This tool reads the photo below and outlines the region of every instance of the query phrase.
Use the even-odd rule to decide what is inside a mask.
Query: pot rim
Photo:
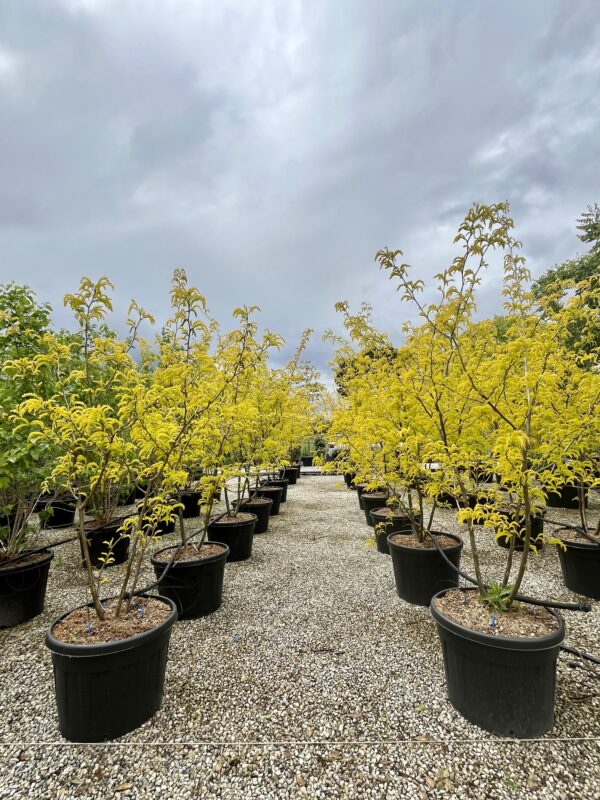
[[[247,513],[254,518],[251,520],[246,520],[235,522],[221,522],[221,520],[217,520],[215,521],[211,520],[207,526],[207,530],[212,527],[218,526],[224,530],[228,530],[246,526],[254,524],[258,521],[258,517],[250,512],[240,512],[243,513]]]
[[[113,641],[93,644],[67,643],[56,639],[52,633],[53,627],[72,612],[85,607],[94,608],[92,603],[83,604],[69,610],[55,619],[46,630],[45,643],[53,654],[74,657],[89,657],[109,655],[133,649],[154,639],[159,637],[173,626],[177,619],[178,613],[177,607],[174,601],[161,595],[144,594],[139,597],[150,598],[161,601],[171,608],[171,614],[159,625],[151,629],[135,635]]]
[[[173,562],[168,570],[175,569],[182,569],[188,567],[194,567],[207,564],[211,564],[229,555],[230,549],[227,544],[220,542],[212,542],[204,541],[203,544],[215,544],[220,546],[224,549],[219,553],[203,558],[183,560]],[[153,566],[162,567],[164,568],[169,562],[157,558],[160,554],[170,550],[174,550],[181,545],[170,545],[159,550],[155,553],[151,555],[150,561]]]
[[[47,550],[41,551],[40,555],[45,556],[36,561],[23,564],[14,563],[3,566],[0,562],[0,574],[3,576],[15,571],[22,572],[42,566],[44,566],[52,561],[54,557],[54,551],[49,548]],[[26,550],[19,554],[19,557],[25,557],[31,553],[31,550]]]
[[[432,616],[438,625],[453,634],[467,640],[499,649],[518,651],[540,651],[557,648],[564,639],[566,631],[563,617],[556,609],[546,608],[559,622],[558,629],[543,636],[531,637],[516,637],[498,636],[471,629],[449,619],[435,606],[436,599],[443,596],[449,591],[473,592],[477,590],[476,587],[455,587],[444,589],[436,594],[431,600],[430,609]]]
[[[400,535],[403,536],[407,534],[393,532],[387,535],[388,545],[392,548],[396,548],[404,552],[407,551],[412,553],[421,552],[430,553],[436,551],[437,553],[437,548],[417,548],[399,544],[390,540],[392,536]],[[463,548],[464,542],[462,538],[457,534],[449,533],[438,531],[430,531],[437,536],[442,535],[456,540],[456,545],[449,547],[443,549],[445,553],[452,553]]]
[[[600,549],[600,541],[597,543],[586,541],[575,541],[567,539],[562,539],[559,534],[561,530],[570,530],[567,528],[563,528],[557,530],[554,534],[555,538],[559,538],[568,548],[579,549],[585,551],[594,552]],[[558,545],[554,545],[560,550],[563,549]]]

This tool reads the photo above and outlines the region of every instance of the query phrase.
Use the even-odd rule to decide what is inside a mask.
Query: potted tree
[[[137,591],[137,584],[150,538],[142,526],[143,513],[126,520],[114,519],[119,488],[131,473],[140,473],[143,464],[131,439],[134,422],[139,421],[133,400],[140,392],[145,379],[129,351],[131,342],[119,342],[100,326],[111,305],[108,279],[102,278],[96,282],[83,278],[78,293],[65,297],[80,323],[80,334],[66,342],[49,336],[45,352],[20,361],[23,371],[54,370],[57,389],[50,398],[34,392],[20,405],[21,426],[29,429],[29,442],[34,446],[49,446],[56,456],[47,483],[69,490],[79,498],[77,529],[84,567],[89,602],[64,614],[49,627],[45,641],[52,654],[60,730],[67,739],[78,741],[98,741],[114,738],[135,728],[155,713],[162,701],[169,635],[177,616],[176,606],[170,599]],[[102,598],[106,567],[115,561],[115,550],[123,539],[129,544],[117,596]],[[91,535],[100,525],[106,523],[104,547],[94,564]],[[94,513],[96,526],[86,525],[86,511]],[[107,695],[115,702],[106,704]]]
[[[470,506],[465,472],[458,468],[473,460],[466,447],[446,455],[463,502],[457,518],[467,526],[475,576],[475,588],[445,590],[434,597],[430,606],[443,644],[448,694],[452,703],[467,719],[492,732],[506,736],[528,737],[542,735],[553,723],[555,670],[559,646],[564,636],[564,621],[554,609],[521,600],[520,591],[532,549],[532,520],[545,499],[540,480],[547,430],[548,409],[572,361],[564,345],[569,316],[580,301],[576,298],[558,313],[550,314],[548,306],[538,306],[527,288],[528,274],[514,236],[506,202],[491,206],[474,206],[465,217],[455,240],[464,248],[449,268],[438,275],[440,302],[426,304],[420,297],[422,282],[410,280],[408,266],[397,262],[399,251],[380,251],[378,261],[397,280],[405,298],[415,304],[421,317],[423,334],[439,342],[447,357],[427,378],[433,392],[445,386],[458,404],[468,401],[468,419],[483,420],[501,479],[509,485],[515,499],[514,515],[524,520],[523,548],[517,558],[516,536],[500,518],[498,502]],[[503,341],[499,341],[491,323],[474,324],[475,292],[491,251],[503,250],[506,321]],[[512,535],[505,567],[498,581],[484,580],[474,528],[475,520],[496,528],[499,535]]]

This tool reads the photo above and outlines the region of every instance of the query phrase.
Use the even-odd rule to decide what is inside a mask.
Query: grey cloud
[[[509,199],[534,274],[576,251],[575,218],[597,195],[600,160],[600,23],[595,0],[511,0],[502,4],[449,2],[413,3],[309,0],[200,3],[93,0],[5,0],[0,6],[0,267],[2,279],[26,280],[54,305],[62,323],[61,298],[85,274],[107,274],[116,282],[119,311],[133,295],[164,320],[171,268],[182,265],[205,294],[213,311],[226,325],[231,308],[244,303],[261,305],[263,324],[294,340],[307,325],[318,332],[339,324],[332,306],[340,298],[373,303],[377,322],[396,334],[409,313],[372,259],[377,248],[398,245],[426,280],[451,260],[453,232],[469,204]],[[481,314],[500,309],[499,274],[493,269],[481,291]],[[329,348],[316,338],[309,353],[324,366]]]

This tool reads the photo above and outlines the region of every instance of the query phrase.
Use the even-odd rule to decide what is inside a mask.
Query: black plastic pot
[[[343,478],[344,476],[344,481],[346,485],[349,489],[354,489],[354,478],[356,477],[356,473],[352,472],[345,472]]]
[[[283,473],[283,478],[288,480],[289,485],[295,485],[298,478],[299,468],[295,467],[285,467]]]
[[[411,524],[410,518],[406,516],[398,514],[390,515],[384,513],[385,509],[378,508],[370,512],[375,530],[376,545],[379,552],[390,555],[390,552],[387,537],[395,533],[410,534],[413,530]]]
[[[273,486],[282,488],[281,503],[287,502],[287,491],[289,482],[285,479],[272,479],[267,482],[264,486]]]
[[[277,516],[280,512],[281,496],[283,492],[282,487],[270,486],[262,486],[253,492],[253,496],[261,497],[265,497],[272,500],[272,505],[270,511],[270,516]]]
[[[358,483],[354,485],[357,492],[357,497],[360,509],[363,510],[362,495],[364,492],[367,484],[363,483]]]
[[[257,518],[256,524],[254,530],[254,534],[266,533],[268,528],[270,512],[273,502],[271,499],[264,497],[256,497],[242,503],[239,507],[240,511],[254,514]]]
[[[128,536],[124,536],[118,530],[121,526],[127,517],[121,517],[105,525],[92,527],[92,523],[88,523],[85,528],[86,536],[92,566],[97,567],[102,566],[101,558],[108,548],[105,542],[115,542],[111,553],[113,560],[111,566],[123,563],[127,560],[130,540]]]
[[[41,554],[38,560],[20,564],[14,563],[0,568],[0,628],[14,627],[35,617],[43,611],[50,564],[54,556],[53,552],[49,550]]]
[[[458,575],[444,559],[433,544],[428,549],[411,547],[391,541],[396,534],[388,534],[388,545],[392,558],[397,594],[407,602],[417,605],[429,606],[433,596],[444,589],[452,588],[458,586]],[[463,541],[455,534],[442,534],[457,542],[453,547],[443,549],[445,554],[455,566],[459,567]],[[435,535],[443,535],[436,532],[431,532]]]
[[[559,622],[558,629],[545,637],[512,638],[474,631],[448,619],[436,606],[436,600],[446,593],[441,591],[432,601],[431,608],[442,644],[448,696],[451,703],[467,720],[492,733],[503,737],[536,738],[546,733],[553,725],[556,664],[559,648],[565,634],[564,620],[554,609],[547,609]]]
[[[385,507],[389,496],[387,493],[379,492],[363,492],[361,496],[362,507],[364,511],[367,524],[371,527],[374,527],[374,523],[371,517],[371,511]]]
[[[565,585],[573,592],[595,599],[600,599],[600,546],[589,542],[575,541],[563,539],[566,549],[557,545],[558,554]],[[554,534],[560,539],[560,529]]]
[[[200,516],[200,503],[202,499],[202,492],[198,490],[184,490],[180,492],[179,503],[180,501],[183,507],[181,511],[183,518],[194,518]]]
[[[211,542],[223,543],[227,545],[230,552],[226,560],[231,562],[246,560],[250,558],[252,549],[254,529],[257,519],[256,515],[251,514],[252,519],[238,522],[226,522],[222,520],[215,521],[211,521],[207,529],[207,540]]]
[[[546,499],[546,506],[554,508],[566,508],[577,509],[579,506],[579,487],[573,484],[566,484],[560,488],[557,492],[549,492]],[[589,496],[589,490],[586,486],[584,489],[584,505],[587,509]]]
[[[114,642],[87,645],[66,643],[58,640],[52,635],[52,629],[66,614],[55,621],[46,633],[46,644],[51,651],[60,731],[67,740],[78,742],[96,742],[110,740],[130,732],[152,717],[162,704],[168,647],[171,629],[177,618],[177,607],[171,599],[156,596],[170,607],[169,617],[159,626],[149,631]]]
[[[542,513],[531,517],[531,528],[530,541],[535,549],[540,550],[544,548],[544,542],[541,538],[537,541],[538,537],[542,536],[544,528],[544,522]],[[524,538],[526,534],[526,526],[525,517],[523,516],[518,519],[519,524],[517,537],[515,543],[515,550],[521,552],[524,547]],[[507,539],[504,535],[496,539],[497,543],[502,547],[506,549],[510,548],[510,538]],[[516,520],[515,514],[505,510],[501,510],[497,512],[512,522]]]
[[[147,535],[150,534],[157,537],[168,535],[176,531],[177,517],[174,513],[171,519],[165,519],[159,520],[153,530],[151,530],[151,522],[149,518],[145,518],[142,525],[142,529]]]
[[[74,524],[76,508],[76,503],[74,499],[56,497],[52,495],[47,495],[39,498],[33,509],[38,513],[43,513],[45,518],[42,524],[44,528],[51,529],[69,527]]]
[[[301,460],[302,466],[307,467],[311,467],[313,466],[313,462],[314,456],[305,456],[301,458]]]
[[[211,556],[194,560],[173,561],[159,587],[160,594],[175,602],[179,613],[178,619],[194,619],[214,613],[221,605],[225,564],[229,555],[229,547],[220,542],[221,552]],[[159,550],[150,558],[157,578],[162,575],[177,545]]]

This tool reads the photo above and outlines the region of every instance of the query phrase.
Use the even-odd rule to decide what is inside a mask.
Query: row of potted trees
[[[516,241],[507,203],[471,208],[454,239],[462,249],[450,266],[437,275],[437,300],[401,261],[401,251],[381,250],[376,259],[418,314],[418,323],[404,325],[404,343],[399,348],[373,326],[368,306],[353,315],[345,302],[338,305],[351,341],[338,340],[336,359],[343,396],[333,418],[330,437],[345,447],[332,470],[341,466],[349,484],[355,487],[369,523],[374,525],[379,549],[391,553],[399,596],[410,602],[430,606],[443,647],[449,699],[466,718],[502,736],[538,737],[552,726],[556,659],[566,628],[554,602],[523,597],[522,587],[531,558],[545,543],[557,546],[567,586],[580,594],[600,599],[600,523],[589,519],[586,500],[591,489],[600,485],[600,378],[597,351],[585,334],[596,323],[589,309],[598,309],[600,281],[595,277],[576,285],[561,282],[536,301],[529,289],[529,275]],[[504,271],[504,316],[489,320],[477,319],[475,300],[488,260],[501,257]],[[498,575],[482,562],[480,542],[491,533],[505,548],[506,562]],[[578,525],[554,525],[545,508],[563,502],[574,504],[580,516]],[[453,507],[466,539],[441,528],[438,508]],[[470,552],[473,576],[460,571],[461,552],[466,543]],[[469,585],[458,588],[461,574]]]
[[[300,360],[310,332],[305,333],[295,354],[285,367],[272,369],[268,357],[283,344],[281,337],[269,331],[259,335],[254,307],[234,310],[235,327],[223,333],[209,314],[204,297],[187,282],[185,271],[175,270],[171,292],[171,316],[154,342],[141,338],[141,330],[155,320],[134,302],[130,306],[127,337],[121,339],[105,323],[112,306],[110,281],[82,279],[78,292],[64,298],[77,320],[77,333],[51,331],[47,307],[37,328],[28,327],[22,342],[3,351],[1,434],[11,446],[2,463],[0,539],[0,626],[15,625],[41,612],[53,549],[39,542],[32,522],[36,511],[51,524],[71,521],[76,528],[88,597],[80,608],[68,609],[49,629],[45,640],[52,653],[60,728],[65,737],[83,742],[113,738],[143,723],[161,704],[170,631],[175,621],[210,614],[220,606],[225,561],[250,558],[254,531],[266,530],[269,514],[276,514],[290,481],[296,481],[299,470],[288,455],[313,430],[315,373]],[[149,587],[140,585],[150,554],[161,535],[178,531],[179,541],[150,555],[156,578]],[[117,593],[103,596],[109,568],[121,563]],[[35,306],[30,291],[20,288],[21,294]],[[13,326],[24,327],[14,312]],[[214,512],[220,497],[225,510]]]

